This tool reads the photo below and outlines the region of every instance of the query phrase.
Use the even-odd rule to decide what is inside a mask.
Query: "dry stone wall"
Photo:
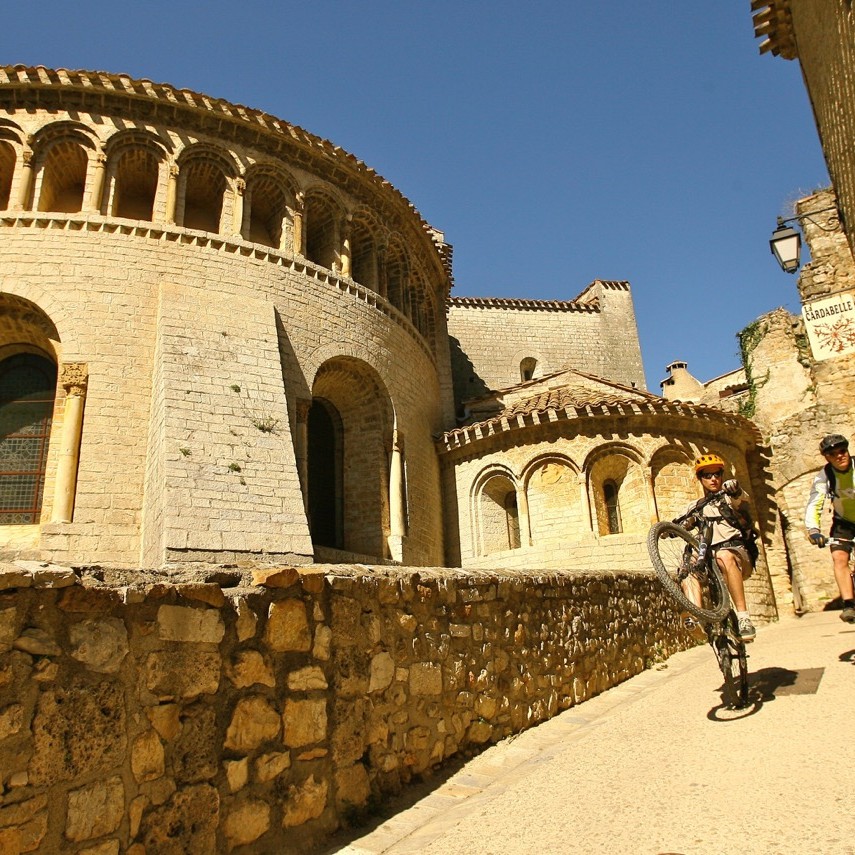
[[[0,566],[0,842],[1,852],[119,853],[306,852],[333,830],[445,760],[529,727],[624,680],[691,642],[681,633],[677,615],[650,576],[607,572],[551,573],[359,567],[175,567],[168,576],[20,562]]]

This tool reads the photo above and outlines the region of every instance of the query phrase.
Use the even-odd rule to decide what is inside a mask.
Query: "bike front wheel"
[[[660,582],[667,592],[683,609],[706,623],[720,621],[726,616],[730,608],[730,601],[724,581],[715,562],[711,557],[699,571],[691,572],[698,558],[698,541],[693,535],[681,526],[669,521],[662,521],[654,525],[649,532],[647,544],[650,557]],[[690,575],[696,580],[700,591],[701,605],[697,605],[687,594],[683,587]]]
[[[726,704],[733,709],[744,709],[748,704],[748,677],[747,654],[744,642],[738,639],[738,627],[735,615],[731,612],[727,620],[729,633],[722,633],[711,640],[724,680],[724,695]]]

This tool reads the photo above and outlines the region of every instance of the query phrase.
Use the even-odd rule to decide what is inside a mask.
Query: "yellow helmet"
[[[725,466],[725,462],[718,454],[702,454],[694,461],[694,469],[696,476],[702,471],[709,468],[717,467],[723,469]]]

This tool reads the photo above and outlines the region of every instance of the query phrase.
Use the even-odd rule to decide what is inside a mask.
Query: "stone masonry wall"
[[[240,852],[302,853],[420,774],[454,756],[529,727],[624,680],[691,642],[680,631],[677,615],[649,574],[473,571],[398,568],[182,566],[168,576],[20,562],[0,566],[0,850],[6,855],[38,851],[93,855]]]

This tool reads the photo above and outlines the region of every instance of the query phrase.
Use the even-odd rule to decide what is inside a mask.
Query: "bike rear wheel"
[[[698,540],[684,528],[669,521],[661,521],[652,527],[648,536],[648,551],[659,580],[667,592],[682,609],[707,623],[721,621],[730,610],[730,601],[724,581],[714,559],[710,558],[700,572],[692,574],[699,584],[702,604],[698,606],[684,592],[682,584],[690,574],[690,568],[697,562]]]
[[[745,644],[738,637],[738,624],[735,614],[731,611],[723,627],[721,633],[713,637],[711,641],[724,679],[725,704],[734,709],[744,709],[748,704],[748,678],[747,655]]]

